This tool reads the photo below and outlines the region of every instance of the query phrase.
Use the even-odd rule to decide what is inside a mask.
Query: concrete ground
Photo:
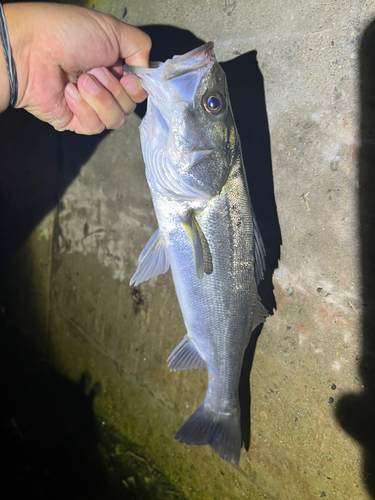
[[[246,354],[241,387],[243,406],[243,435],[250,449],[243,448],[238,468],[223,461],[209,447],[195,448],[174,442],[174,432],[202,401],[206,390],[206,372],[169,372],[165,359],[186,333],[169,272],[134,289],[127,285],[136,268],[138,256],[157,224],[145,178],[138,131],[140,116],[132,115],[121,129],[92,139],[57,133],[22,112],[9,110],[0,117],[2,242],[4,273],[1,294],[2,313],[33,337],[56,369],[74,382],[86,372],[99,388],[92,401],[96,418],[130,443],[128,451],[155,465],[177,490],[174,497],[192,499],[259,499],[298,500],[329,499],[358,500],[375,498],[374,365],[373,317],[374,313],[374,171],[373,167],[375,76],[373,67],[375,3],[371,1],[332,2],[216,0],[202,2],[167,0],[118,2],[103,0],[86,6],[106,11],[132,24],[145,27],[154,40],[153,59],[164,59],[191,49],[203,41],[214,40],[216,53],[227,73],[234,111],[242,140],[250,191],[267,252],[267,275],[260,291],[267,308],[275,310],[261,331],[257,331]],[[158,480],[152,474],[146,482]]]

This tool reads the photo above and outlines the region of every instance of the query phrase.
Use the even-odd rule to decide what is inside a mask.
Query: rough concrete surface
[[[251,147],[257,149],[248,174],[250,190],[268,254],[268,287],[261,288],[267,306],[278,305],[258,337],[251,370],[251,435],[249,451],[243,449],[238,467],[225,463],[208,448],[187,447],[173,441],[174,432],[203,400],[206,386],[206,372],[169,373],[165,360],[186,333],[169,272],[134,289],[127,285],[136,268],[138,255],[157,226],[144,174],[138,130],[140,118],[133,114],[122,128],[90,142],[64,134],[58,141],[58,157],[51,167],[56,174],[55,203],[46,203],[38,219],[42,220],[30,236],[31,227],[23,233],[28,242],[13,256],[6,281],[12,284],[2,299],[13,319],[17,308],[24,307],[21,325],[29,318],[29,329],[36,317],[46,335],[45,348],[56,368],[75,381],[86,371],[102,387],[94,401],[97,417],[136,444],[146,459],[155,462],[172,484],[178,484],[182,498],[201,499],[265,498],[283,500],[337,499],[356,500],[375,498],[374,467],[375,441],[372,420],[374,347],[371,337],[373,267],[370,229],[373,225],[372,178],[372,140],[367,131],[375,130],[370,113],[375,80],[366,65],[371,63],[375,1],[313,2],[208,0],[203,2],[167,0],[122,2],[105,0],[85,5],[103,10],[138,26],[161,25],[152,29],[155,54],[166,44],[172,55],[187,42],[182,33],[162,24],[190,31],[202,41],[214,40],[218,60],[227,61],[251,52],[253,67],[259,85],[252,90],[251,83],[232,98],[251,106],[240,130],[247,160],[251,162]],[[231,84],[248,67],[227,63]],[[24,296],[17,293],[26,283],[37,292]],[[281,256],[276,271],[279,247],[278,222],[282,236]],[[261,115],[263,83],[267,115]],[[264,121],[258,127],[251,109]],[[252,102],[253,90],[261,94]],[[272,156],[269,151],[267,117]],[[263,129],[261,140],[254,139]]]

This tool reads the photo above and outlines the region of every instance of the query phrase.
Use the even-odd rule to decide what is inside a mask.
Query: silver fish
[[[138,268],[129,285],[136,285],[171,269],[174,284],[186,327],[187,333],[167,359],[171,370],[206,368],[208,373],[208,389],[203,404],[185,421],[176,434],[175,440],[191,445],[209,445],[225,459],[239,461],[241,447],[240,412],[238,389],[243,356],[253,330],[259,323],[264,322],[268,314],[258,297],[257,282],[262,278],[265,265],[263,244],[252,210],[243,164],[240,141],[233,116],[224,72],[216,61],[211,42],[184,55],[175,57],[163,63],[151,63],[149,68],[134,68],[124,65],[124,71],[137,75],[148,94],[147,112],[140,126],[142,150],[146,168],[146,174],[158,223],[158,229],[153,235],[140,255]]]

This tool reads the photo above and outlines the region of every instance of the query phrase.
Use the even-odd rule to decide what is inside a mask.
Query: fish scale
[[[182,424],[175,437],[178,441],[191,445],[210,445],[224,459],[238,463],[241,449],[240,410],[238,390],[244,352],[248,344],[252,330],[261,322],[265,321],[268,314],[259,300],[257,285],[265,267],[263,243],[253,214],[244,171],[240,142],[232,113],[225,75],[214,56],[213,44],[209,43],[182,56],[177,56],[163,63],[153,63],[150,68],[134,68],[124,65],[125,72],[136,74],[149,95],[147,113],[140,126],[142,149],[146,167],[146,174],[159,227],[141,254],[138,268],[130,283],[136,285],[171,268],[174,285],[186,328],[186,334],[167,360],[171,370],[206,368],[208,376],[207,393],[201,406]]]

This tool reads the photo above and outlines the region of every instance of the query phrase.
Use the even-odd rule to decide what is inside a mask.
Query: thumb
[[[148,67],[149,60],[149,56],[152,44],[150,37],[143,31],[133,26],[122,23],[119,26],[119,32],[120,54],[127,64],[134,66],[144,67]]]

